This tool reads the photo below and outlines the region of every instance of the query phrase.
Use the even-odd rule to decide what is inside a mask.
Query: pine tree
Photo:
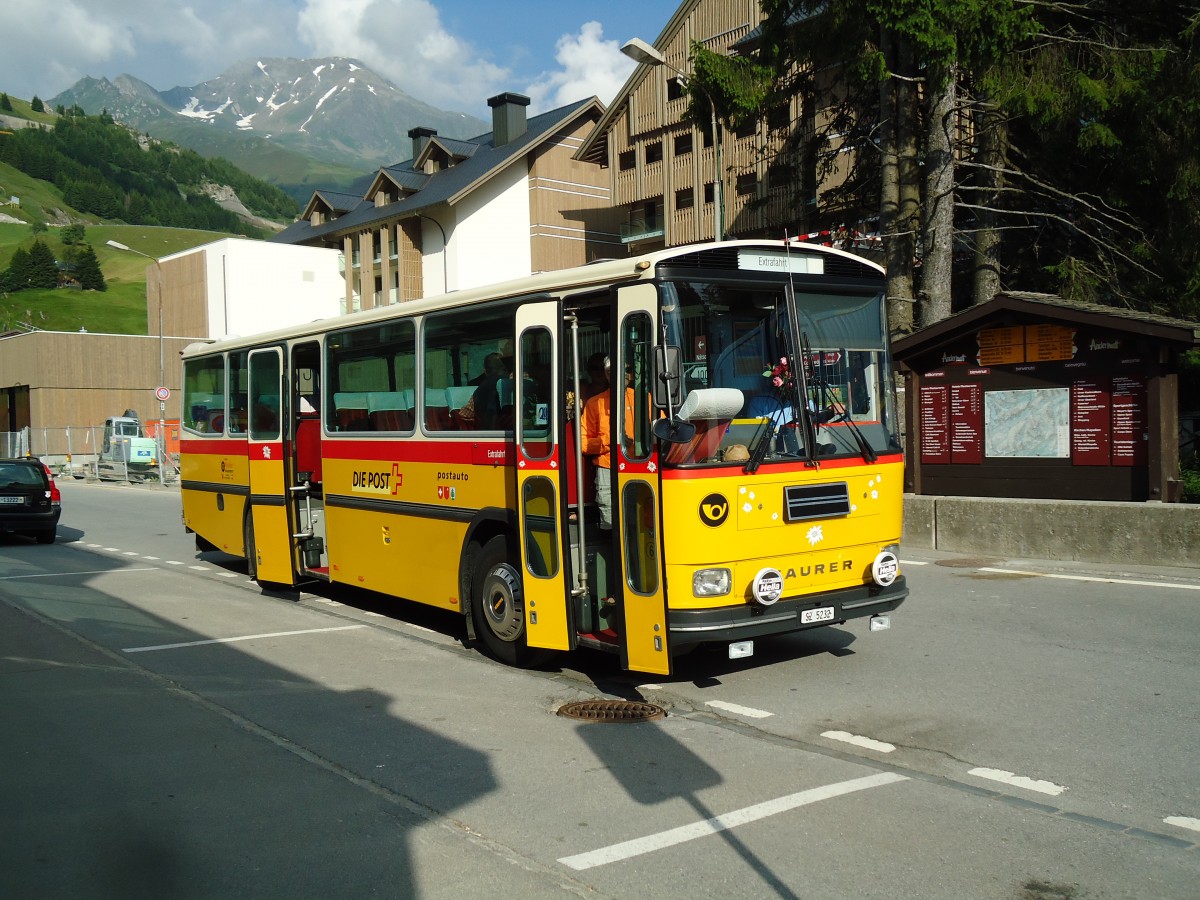
[[[31,101],[31,108],[32,112],[45,113],[45,107],[43,101],[35,94]]]
[[[82,288],[88,290],[107,291],[107,285],[97,258],[93,249],[89,243],[79,254],[76,261],[76,276]]]
[[[0,110],[8,112],[13,112],[13,107],[11,101],[7,93],[0,93]]]
[[[27,286],[31,288],[41,288],[52,289],[58,286],[58,269],[54,254],[45,243],[37,239],[29,250]]]

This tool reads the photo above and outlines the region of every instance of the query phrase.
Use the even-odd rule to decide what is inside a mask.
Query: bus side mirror
[[[654,348],[654,405],[660,409],[675,410],[682,403],[682,370],[680,358],[681,354],[680,348],[675,346],[659,345]]]

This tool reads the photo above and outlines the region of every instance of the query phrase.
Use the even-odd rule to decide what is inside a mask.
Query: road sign
[[[156,396],[158,400],[165,401],[169,398],[171,393],[169,388],[165,387],[158,387],[156,390]]]

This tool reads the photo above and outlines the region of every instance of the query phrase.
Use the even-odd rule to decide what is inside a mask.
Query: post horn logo
[[[726,520],[729,510],[729,503],[723,495],[716,493],[712,493],[705,497],[699,507],[699,517],[704,524],[711,527],[718,527]]]

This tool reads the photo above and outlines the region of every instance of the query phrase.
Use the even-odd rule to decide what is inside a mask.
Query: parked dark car
[[[54,543],[56,536],[56,527],[61,514],[60,493],[48,468],[38,459],[26,458],[22,459],[0,459],[0,531],[16,532],[34,537],[40,543]]]

